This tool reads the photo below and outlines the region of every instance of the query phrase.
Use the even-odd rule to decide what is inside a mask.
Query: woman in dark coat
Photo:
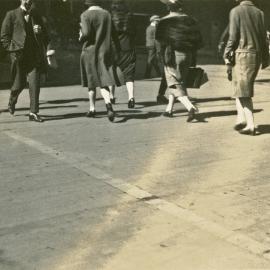
[[[81,15],[81,26],[80,39],[83,43],[83,47],[81,57],[81,71],[82,85],[89,88],[89,94],[90,108],[86,115],[88,117],[94,117],[96,113],[95,110],[95,104],[96,88],[100,87],[102,96],[105,102],[110,122],[114,120],[114,113],[110,99],[109,87],[117,84],[117,78],[115,78],[116,70],[113,61],[112,38],[113,38],[111,17],[110,14],[99,6],[99,0],[86,0],[85,4],[90,7]]]
[[[120,51],[119,55],[118,64],[124,75],[125,80],[129,98],[128,105],[129,108],[134,108],[135,104],[134,93],[134,81],[136,61],[135,44],[135,29],[132,21],[132,17],[128,10],[127,6],[123,0],[113,0],[111,8],[112,19],[115,31],[118,35],[118,39],[120,44]],[[111,94],[114,95],[114,87]]]
[[[175,98],[181,102],[188,111],[188,115],[187,122],[191,122],[195,117],[195,112],[199,110],[192,104],[187,94],[186,83],[189,66],[196,66],[196,52],[202,45],[202,38],[196,21],[181,10],[183,5],[182,0],[162,0],[162,2],[166,3],[170,13],[161,19],[158,25],[156,33],[156,38],[161,44],[163,54],[165,75],[168,87],[169,101],[164,116],[169,117],[173,117],[173,107]]]

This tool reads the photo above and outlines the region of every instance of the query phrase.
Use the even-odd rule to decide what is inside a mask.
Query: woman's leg
[[[126,82],[126,85],[128,94],[128,98],[129,100],[133,98],[134,98],[134,83],[133,81],[130,81]]]
[[[242,105],[245,117],[247,124],[244,130],[254,130],[255,128],[254,118],[253,113],[253,103],[252,98],[240,98],[240,101]]]
[[[128,81],[130,82],[126,82],[126,85],[128,93],[129,100],[128,103],[128,108],[134,108],[135,106],[134,91],[134,82],[132,81]]]
[[[174,103],[175,99],[174,95],[170,94],[169,94],[168,98],[169,96],[168,104],[166,108],[166,112],[170,112],[170,114],[173,110]]]
[[[237,114],[236,125],[245,125],[246,121],[246,119],[244,109],[241,102],[239,98],[236,98],[236,104]]]
[[[114,121],[115,113],[114,113],[110,98],[110,91],[109,87],[104,87],[100,89],[100,91],[106,105],[107,113],[109,121],[113,122]]]
[[[109,87],[110,91],[110,98],[112,101],[115,97],[115,86],[111,86]]]
[[[176,97],[172,94],[169,94],[168,99],[169,97],[168,102],[168,104],[164,113],[163,112],[163,116],[168,117],[173,117],[173,109],[175,98]]]
[[[177,98],[184,106],[189,112],[192,108],[193,109],[196,111],[198,110],[197,107],[194,106],[189,99],[188,96],[181,96]]]

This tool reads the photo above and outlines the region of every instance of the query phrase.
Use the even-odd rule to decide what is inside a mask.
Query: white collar
[[[89,11],[96,10],[102,10],[102,8],[98,6],[92,6],[88,8]]]
[[[26,8],[22,5],[20,7],[22,10],[27,12]]]

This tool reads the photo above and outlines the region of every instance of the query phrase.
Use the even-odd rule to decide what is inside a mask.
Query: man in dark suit
[[[1,43],[5,50],[10,54],[11,60],[11,77],[12,83],[10,97],[8,107],[9,112],[13,115],[15,111],[15,107],[19,95],[25,87],[28,78],[30,99],[30,108],[29,121],[43,122],[43,119],[38,115],[39,109],[40,80],[41,74],[46,72],[47,64],[46,53],[48,42],[48,36],[41,16],[37,14],[33,8],[33,0],[20,0],[21,4],[19,8],[7,12],[1,28]]]

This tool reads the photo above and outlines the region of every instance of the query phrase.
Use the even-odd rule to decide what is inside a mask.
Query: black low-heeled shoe
[[[116,102],[116,98],[110,98],[111,104],[115,104]]]
[[[113,104],[109,103],[107,105],[106,103],[107,113],[107,114],[109,121],[113,122],[115,117],[115,112],[113,110],[112,105]]]
[[[44,122],[44,121],[38,114],[32,113],[30,114],[29,115],[29,121],[39,122],[40,123]]]
[[[8,110],[11,115],[14,115],[15,111],[15,104],[13,104],[9,103],[8,106]]]
[[[131,98],[128,103],[128,108],[134,108],[135,106],[135,99],[133,98]]]
[[[256,129],[255,128],[253,129],[245,129],[239,130],[239,133],[243,135],[255,136],[256,134]]]
[[[188,113],[188,117],[186,121],[189,122],[193,121],[196,117],[195,112],[197,111],[193,108],[191,108]]]
[[[173,112],[171,111],[165,111],[163,114],[164,117],[172,118],[173,116]]]
[[[90,110],[86,113],[86,117],[90,118],[94,118],[96,114],[96,111],[90,111]]]
[[[246,123],[239,123],[234,126],[234,130],[238,131],[241,130],[246,127]]]

